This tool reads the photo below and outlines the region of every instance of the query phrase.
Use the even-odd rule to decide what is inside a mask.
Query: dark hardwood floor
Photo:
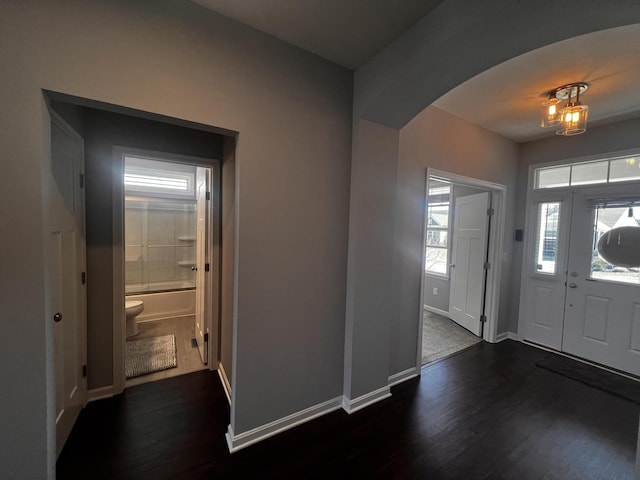
[[[484,343],[423,369],[423,376],[392,388],[392,397],[351,415],[339,410],[230,455],[224,437],[229,420],[228,404],[216,373],[203,371],[129,388],[121,396],[89,404],[82,413],[58,461],[58,479],[213,479],[228,478],[329,479],[354,478],[443,479],[633,479],[639,411],[638,405],[535,366],[534,362],[546,353],[517,342],[507,341],[494,345]]]

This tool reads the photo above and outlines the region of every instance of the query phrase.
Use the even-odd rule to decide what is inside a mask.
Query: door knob
[[[450,264],[450,266],[451,268],[455,268],[455,264]]]
[[[54,322],[60,322],[62,319],[62,313],[58,312],[54,314],[53,318]]]
[[[577,286],[577,284],[573,282],[572,282],[568,284],[569,288],[576,288]]]
[[[192,266],[191,269],[193,271],[197,271],[198,267],[197,269],[197,266]]]

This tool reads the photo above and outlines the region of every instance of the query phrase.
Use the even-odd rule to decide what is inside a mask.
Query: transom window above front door
[[[535,172],[534,190],[548,189],[574,186],[603,184],[619,182],[640,180],[640,154],[601,160],[537,168]]]

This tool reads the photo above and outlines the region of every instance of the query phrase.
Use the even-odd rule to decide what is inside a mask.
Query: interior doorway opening
[[[421,284],[419,329],[418,336],[418,367],[433,362],[463,350],[483,340],[495,343],[496,335],[503,238],[505,217],[504,198],[506,186],[428,168],[426,181]]]
[[[86,376],[88,401],[100,400],[121,393],[125,387],[124,359],[125,325],[124,243],[123,230],[124,201],[123,182],[123,161],[113,156],[117,148],[140,149],[153,152],[168,152],[173,156],[186,155],[192,158],[180,162],[212,168],[211,173],[220,186],[212,199],[221,213],[218,231],[215,235],[220,257],[219,286],[213,293],[219,304],[211,308],[219,320],[209,331],[207,366],[210,370],[217,370],[230,403],[233,368],[233,321],[235,308],[236,234],[237,215],[236,200],[239,180],[236,174],[236,161],[235,157],[237,132],[177,118],[162,116],[121,106],[50,91],[44,91],[46,103],[76,131],[84,143],[85,175],[80,179],[86,190],[86,253],[87,327],[84,343],[87,348]]]
[[[218,336],[210,334],[217,328],[218,282],[217,201],[218,193],[216,162],[211,166],[201,166],[195,158],[128,149],[117,149],[116,155],[121,155],[124,163],[123,188],[124,281],[125,289],[125,329],[124,356],[126,387],[205,369],[217,359],[217,347],[209,344]]]

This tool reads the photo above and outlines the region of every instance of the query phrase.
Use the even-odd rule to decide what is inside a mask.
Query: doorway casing
[[[502,272],[504,235],[506,219],[506,207],[505,202],[507,189],[505,185],[464,176],[432,168],[427,168],[425,176],[424,210],[421,249],[421,255],[420,298],[418,322],[418,333],[416,368],[419,372],[421,367],[422,351],[422,341],[424,297],[424,273],[425,251],[427,236],[427,221],[426,208],[429,184],[429,178],[433,176],[454,183],[489,191],[493,194],[493,200],[492,207],[494,211],[488,242],[488,260],[490,267],[487,272],[486,289],[484,296],[485,300],[485,314],[487,318],[482,337],[486,342],[494,343],[498,341],[497,336],[498,316],[500,300],[500,288]]]
[[[129,147],[113,146],[113,188],[112,192],[113,210],[113,293],[113,310],[114,314],[113,333],[113,394],[122,393],[125,388],[125,375],[124,348],[126,339],[125,332],[125,316],[124,307],[125,289],[124,266],[124,183],[118,179],[124,179],[124,158],[126,154],[136,154],[157,160],[211,168],[211,192],[211,206],[208,213],[210,227],[207,237],[209,255],[211,266],[210,277],[216,285],[209,283],[204,293],[211,298],[205,314],[205,328],[209,331],[207,357],[207,367],[214,372],[218,367],[219,347],[220,301],[219,297],[220,251],[220,177],[220,160],[163,152],[144,150]]]

